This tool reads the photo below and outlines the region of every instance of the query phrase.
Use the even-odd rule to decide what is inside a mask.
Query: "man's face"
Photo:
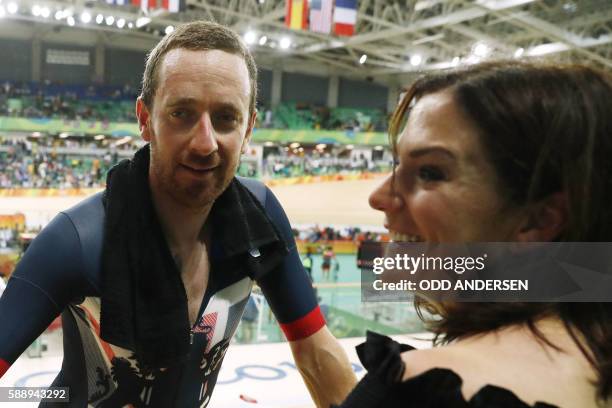
[[[241,155],[247,147],[255,117],[249,115],[250,85],[248,71],[244,60],[239,56],[219,50],[195,51],[174,48],[165,55],[158,71],[158,83],[152,109],[148,110],[140,99],[136,104],[142,138],[151,144],[150,182],[153,191],[162,192],[183,206],[197,208],[211,204],[225,189],[234,175]]]

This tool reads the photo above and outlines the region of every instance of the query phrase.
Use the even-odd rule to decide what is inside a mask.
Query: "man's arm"
[[[337,340],[330,332],[327,326],[323,326],[319,331],[306,338],[289,342],[297,366],[314,401],[319,408],[328,408],[332,404],[340,404],[354,387],[357,381],[347,356]]]
[[[18,264],[0,300],[0,378],[19,356],[48,326],[55,317],[61,312],[68,302],[87,291],[89,287],[82,279],[81,249],[77,233],[73,225],[66,215],[60,214],[46,227],[32,243]]]
[[[318,408],[329,408],[330,403],[341,403],[356,383],[356,378],[344,351],[325,325],[325,321],[317,302],[311,282],[304,269],[294,241],[290,225],[282,208],[272,193],[268,190],[265,202],[266,211],[289,246],[289,253],[278,268],[259,279],[258,283],[290,343],[296,364]]]

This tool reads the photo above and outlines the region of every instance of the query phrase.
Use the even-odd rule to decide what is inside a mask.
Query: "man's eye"
[[[233,114],[227,113],[229,114],[220,114],[216,116],[217,120],[225,122],[233,122],[237,120],[236,116]]]
[[[171,116],[175,118],[179,118],[180,119],[185,118],[188,116],[188,112],[184,110],[176,110],[171,112]]]
[[[431,182],[442,181],[446,179],[446,177],[443,171],[436,167],[430,166],[421,166],[418,171],[418,177],[422,180],[426,182]]]

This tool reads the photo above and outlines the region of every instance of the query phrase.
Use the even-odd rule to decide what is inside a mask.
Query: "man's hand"
[[[314,401],[318,408],[329,408],[331,404],[338,404],[342,402],[353,388],[357,381],[346,354],[336,339],[330,332],[327,326],[323,326],[319,331],[304,339],[290,342],[291,349],[297,366]]]

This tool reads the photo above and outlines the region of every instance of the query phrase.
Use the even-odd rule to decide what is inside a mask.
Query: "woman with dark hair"
[[[487,63],[424,77],[413,83],[391,119],[390,137],[397,163],[393,173],[370,197],[370,206],[385,213],[385,225],[395,241],[454,242],[477,242],[612,241],[612,80],[609,75],[585,66],[565,66],[511,61]],[[575,408],[612,407],[612,303],[435,303],[419,300],[416,308],[428,311],[427,323],[435,335],[434,349],[416,350],[369,332],[367,342],[357,348],[368,373],[340,407],[412,407],[427,408],[480,407],[556,407]]]

